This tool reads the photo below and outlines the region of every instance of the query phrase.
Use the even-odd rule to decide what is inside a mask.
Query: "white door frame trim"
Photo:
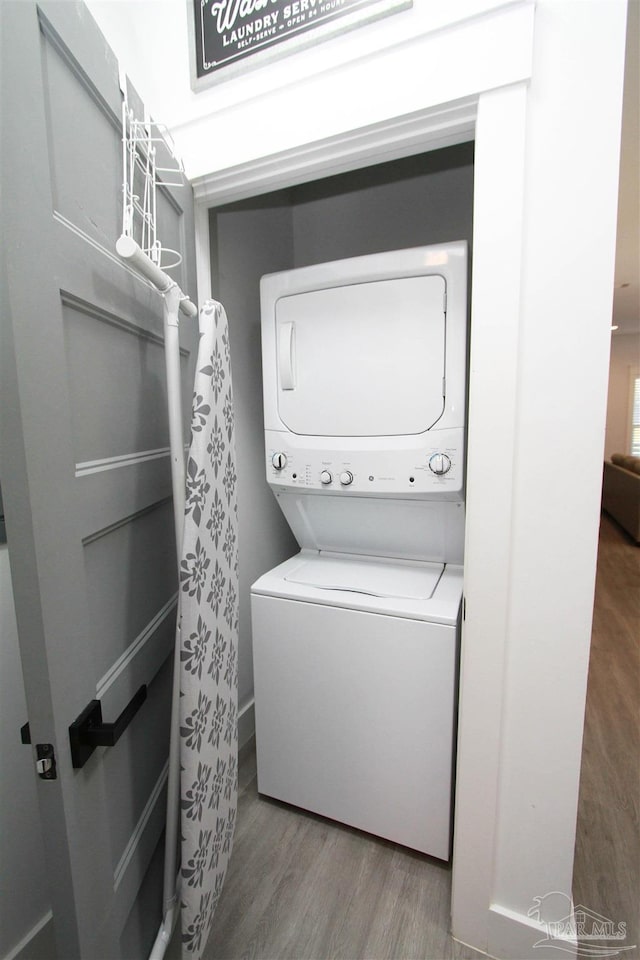
[[[212,207],[383,162],[471,140],[474,136],[478,97],[474,96],[401,117],[396,117],[328,138],[305,144],[220,171],[199,177],[193,181],[194,196],[197,204]]]
[[[524,171],[524,132],[526,116],[526,83],[520,82],[498,90],[377,124],[208,175],[194,181],[199,299],[216,293],[211,289],[208,208],[354,169],[474,139],[481,166],[476,167],[474,201],[474,261],[470,380],[473,426],[468,462],[468,489],[482,489],[482,476],[491,476],[491,452],[498,444],[506,468],[502,476],[503,508],[492,528],[492,539],[502,544],[497,563],[487,564],[484,526],[476,520],[473,496],[467,511],[465,590],[473,596],[509,597],[510,471],[514,447],[517,372]],[[453,863],[453,936],[486,951],[488,947],[502,721],[503,669],[507,638],[507,619],[502,605],[485,604],[477,627],[473,624],[474,609],[466,616],[461,663],[460,723],[458,738],[457,832]],[[479,805],[473,775],[480,765],[490,788]],[[481,663],[478,647],[467,639],[489,633],[492,639]],[[513,412],[511,418],[496,417],[497,402]],[[492,160],[498,154],[505,158],[498,170]],[[490,373],[486,378],[485,357],[492,357]],[[490,446],[483,440],[490,431],[494,441]],[[502,292],[497,303],[494,295],[499,288]]]

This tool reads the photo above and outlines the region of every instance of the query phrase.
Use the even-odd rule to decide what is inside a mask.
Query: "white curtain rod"
[[[124,234],[116,242],[116,252],[163,294],[163,315],[164,341],[174,518],[178,571],[181,558],[185,502],[185,465],[182,416],[180,355],[178,313],[194,318],[198,316],[198,309],[173,280],[147,256],[133,238]],[[148,960],[163,960],[174,930],[179,910],[177,873],[180,776],[179,747],[180,652],[179,633],[179,605],[174,654],[174,661],[165,837],[165,855],[163,877],[162,921]]]
[[[116,242],[116,250],[120,257],[127,261],[133,266],[147,279],[153,283],[160,292],[164,294],[172,287],[177,285],[174,280],[170,277],[147,256],[132,237],[123,234]],[[190,317],[196,317],[198,312],[196,307],[189,298],[180,291],[181,297],[179,307],[181,312]]]

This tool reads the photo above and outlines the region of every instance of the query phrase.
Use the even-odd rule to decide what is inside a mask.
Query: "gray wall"
[[[240,630],[239,696],[240,710],[252,701],[253,691],[252,649],[249,590],[253,580],[299,550],[265,480],[260,332],[259,280],[263,274],[335,259],[433,243],[472,238],[473,174],[473,144],[469,143],[345,174],[217,209],[211,213],[213,295],[224,303],[230,323],[234,393],[236,409],[240,538]]]
[[[286,194],[274,194],[262,199],[219,209],[211,219],[213,295],[224,304],[229,321],[233,387],[236,417],[236,441],[238,468],[239,553],[240,557],[239,686],[239,707],[241,711],[253,698],[253,678],[249,592],[251,584],[263,573],[297,551],[297,545],[266,483],[264,457],[259,288],[259,279],[263,274],[290,268],[293,256],[293,237],[291,208]]]
[[[338,259],[427,244],[465,239],[471,242],[473,193],[473,143],[469,143],[360,170],[304,185],[293,190],[294,263],[296,267]]]

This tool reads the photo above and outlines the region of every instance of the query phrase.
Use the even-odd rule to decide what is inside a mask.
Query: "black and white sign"
[[[326,37],[412,5],[412,0],[394,0],[384,3],[379,0],[193,0],[194,7],[196,87],[197,81],[237,62],[264,52],[284,41],[290,41],[286,51],[298,49],[305,42]],[[308,37],[309,31],[317,31],[313,38]]]

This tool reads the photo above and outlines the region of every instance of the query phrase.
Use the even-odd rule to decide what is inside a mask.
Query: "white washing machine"
[[[252,608],[258,780],[258,791],[443,859],[449,859],[451,839],[451,801],[463,560],[466,313],[466,244],[450,243],[324,264],[264,277],[261,286],[267,479],[302,549],[300,553],[260,578],[252,587]]]

